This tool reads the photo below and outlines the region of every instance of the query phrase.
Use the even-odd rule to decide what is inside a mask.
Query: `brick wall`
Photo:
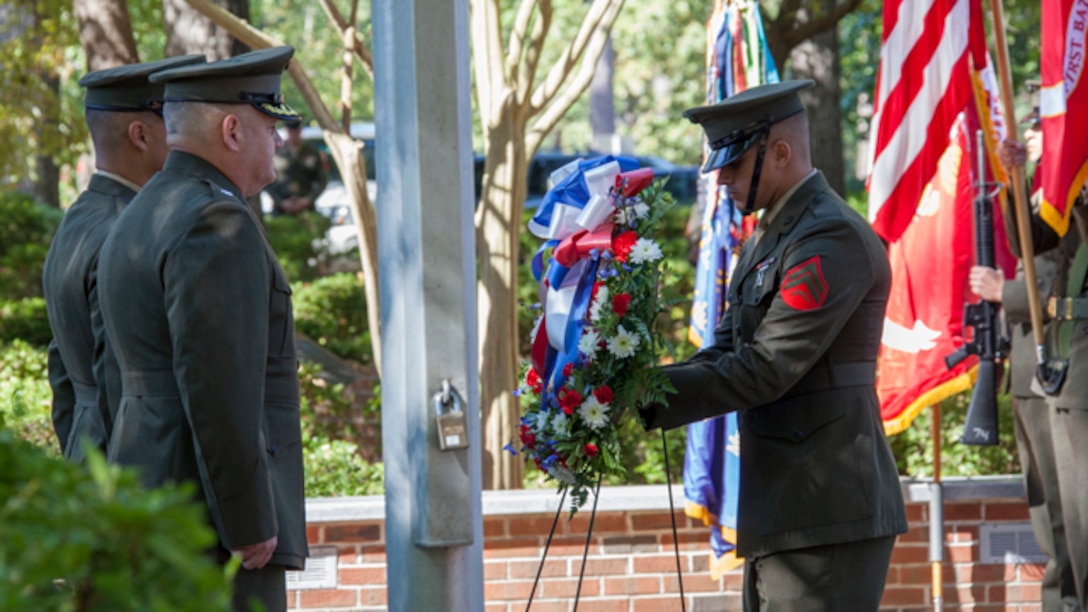
[[[995,550],[985,536],[993,530],[1015,532],[1021,551],[1033,547],[1022,489],[1017,478],[947,481],[944,487],[944,544],[943,587],[946,610],[1038,612],[1042,566],[1009,553],[998,563],[984,563],[985,552]],[[680,610],[674,545],[665,486],[602,488],[577,610],[588,612],[640,612]],[[310,543],[330,574],[324,576],[326,588],[300,588],[310,585],[294,582],[288,598],[289,608],[300,610],[385,610],[385,539],[382,497],[308,501]],[[487,612],[524,611],[559,499],[551,490],[484,493],[484,594]],[[931,565],[929,561],[929,488],[926,484],[903,481],[911,530],[897,541],[881,610],[903,612],[932,609]],[[676,512],[684,594],[689,612],[741,610],[741,569],[737,569],[714,581],[708,578],[707,528]],[[535,593],[532,611],[555,612],[573,610],[589,518],[585,511],[569,522],[563,512]],[[312,579],[313,569],[293,578]],[[679,503],[683,495],[678,487],[673,495]]]

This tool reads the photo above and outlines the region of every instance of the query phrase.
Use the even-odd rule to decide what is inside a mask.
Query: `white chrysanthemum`
[[[640,200],[633,205],[632,209],[634,214],[636,218],[640,219],[644,219],[648,217],[650,209],[651,208]]]
[[[541,324],[543,320],[543,315],[538,316],[534,322],[533,327],[530,333],[530,345],[535,344],[536,337],[539,331]]]
[[[586,361],[593,361],[599,347],[600,335],[596,329],[591,327],[586,327],[583,332],[578,344],[579,353],[585,356]]]
[[[563,411],[558,411],[551,421],[552,429],[558,434],[568,434],[569,422],[568,416]]]
[[[609,405],[601,403],[594,395],[590,395],[579,407],[579,414],[582,420],[593,430],[597,430],[607,424]]]
[[[663,257],[662,251],[657,243],[651,239],[645,238],[639,238],[632,248],[629,259],[634,264],[639,264],[656,261]]]
[[[627,225],[627,208],[621,207],[616,209],[612,217],[612,222],[617,225]]]
[[[618,328],[616,336],[608,340],[607,346],[610,353],[618,358],[623,359],[634,355],[639,346],[640,342],[639,335],[626,331],[621,324]]]
[[[550,416],[547,411],[542,410],[536,414],[536,424],[535,429],[538,431],[543,431],[547,429],[548,424]]]
[[[604,308],[606,312],[610,307],[610,298],[608,290],[606,286],[602,285],[597,292],[597,296],[590,308],[590,319],[593,323],[599,321]]]

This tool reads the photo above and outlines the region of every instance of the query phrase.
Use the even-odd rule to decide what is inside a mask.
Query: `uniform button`
[[[793,433],[794,433],[794,437],[799,440],[803,437],[805,432],[801,429],[795,429]]]
[[[277,449],[275,445],[269,445],[267,449],[270,454],[274,456],[277,454]]]

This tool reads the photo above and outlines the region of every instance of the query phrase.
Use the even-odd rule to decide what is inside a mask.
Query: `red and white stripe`
[[[888,0],[884,8],[884,33],[872,121],[869,190],[869,219],[877,233],[890,242],[896,240],[911,222],[924,188],[936,171],[938,161],[948,145],[950,131],[957,117],[971,98],[970,55],[973,25],[980,14],[979,0]]]

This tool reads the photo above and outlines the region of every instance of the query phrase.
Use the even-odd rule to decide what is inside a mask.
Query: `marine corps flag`
[[[1088,175],[1088,93],[1088,84],[1084,83],[1088,21],[1088,5],[1082,0],[1048,0],[1042,4],[1041,89],[1040,101],[1044,149],[1041,162],[1041,180],[1042,202],[1039,215],[1061,236],[1068,230],[1070,210]]]

